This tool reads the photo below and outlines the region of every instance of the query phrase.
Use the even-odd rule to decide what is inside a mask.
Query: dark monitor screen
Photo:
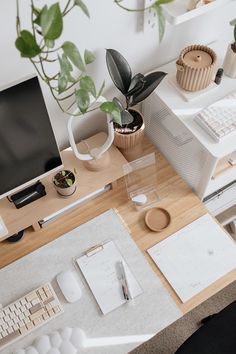
[[[51,125],[37,76],[4,90],[0,92],[0,198],[8,194],[12,191],[30,181],[36,179],[62,165],[60,155]]]

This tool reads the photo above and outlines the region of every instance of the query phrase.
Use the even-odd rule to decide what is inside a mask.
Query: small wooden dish
[[[149,229],[153,231],[160,232],[167,228],[169,225],[171,221],[171,217],[169,213],[166,209],[158,207],[155,207],[148,210],[145,215],[145,222]]]

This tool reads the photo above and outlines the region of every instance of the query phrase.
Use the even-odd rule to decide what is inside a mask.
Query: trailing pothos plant
[[[121,127],[127,126],[128,124],[132,123],[134,118],[130,109],[130,108],[146,99],[156,88],[162,80],[166,75],[166,73],[159,71],[153,72],[149,74],[145,75],[139,73],[133,76],[130,66],[124,57],[117,51],[113,49],[106,49],[106,62],[109,73],[112,80],[114,84],[118,89],[124,96],[124,103],[121,102],[117,97],[113,98],[113,102],[106,102],[102,104],[100,108],[105,112],[110,113],[113,108],[114,103],[120,113],[120,118],[116,117],[115,122]]]
[[[63,19],[75,8],[80,9],[89,18],[89,13],[88,8],[82,0],[68,0],[62,10],[58,1],[49,7],[46,5],[40,8],[31,0],[31,30],[22,29],[21,24],[19,6],[19,0],[16,0],[17,13],[16,22],[17,38],[15,42],[15,46],[20,52],[22,57],[29,59],[35,68],[39,76],[48,86],[52,95],[63,112],[72,115],[79,116],[89,111],[93,110],[91,103],[96,101],[101,95],[105,85],[104,81],[97,92],[93,79],[86,73],[86,67],[95,60],[94,54],[90,51],[86,49],[82,56],[79,50],[74,43],[70,41],[66,41],[59,46],[56,41],[60,38],[63,31]],[[109,113],[114,119],[119,119],[120,114],[115,104],[110,103],[109,109]],[[74,110],[77,106],[77,111]]]
[[[128,7],[124,5],[123,4],[124,0],[114,0],[114,3],[121,8],[129,12],[142,12],[153,11],[157,20],[157,22],[159,33],[159,42],[161,42],[164,36],[165,30],[165,22],[166,24],[165,16],[162,9],[161,5],[167,4],[172,2],[176,0],[153,0],[148,6],[135,8]]]

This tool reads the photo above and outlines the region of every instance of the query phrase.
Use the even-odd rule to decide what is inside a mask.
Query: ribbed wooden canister
[[[177,62],[176,63],[177,71],[176,75],[176,79],[181,88],[185,90],[194,92],[206,88],[211,82],[215,67],[216,61],[216,55],[214,51],[210,48],[206,46],[200,45],[192,45],[183,49]],[[208,53],[208,58],[210,57],[211,59],[209,63],[207,62],[206,57],[202,59],[200,55],[194,53],[202,53]],[[192,59],[187,61],[186,58],[186,54],[192,54],[190,52],[194,52]]]

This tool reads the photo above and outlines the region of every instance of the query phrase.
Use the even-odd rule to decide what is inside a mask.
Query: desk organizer
[[[177,71],[176,75],[176,79],[180,87],[188,91],[198,91],[204,89],[209,86],[212,80],[213,74],[215,69],[216,61],[217,57],[214,51],[210,48],[206,46],[202,45],[193,45],[187,47],[181,51],[179,58],[176,63],[176,67]]]
[[[129,163],[124,165],[123,169],[124,171],[124,175],[127,191],[128,196],[133,203],[137,209],[144,208],[160,200],[157,191],[157,181],[156,170],[157,166],[155,153],[151,153]]]

